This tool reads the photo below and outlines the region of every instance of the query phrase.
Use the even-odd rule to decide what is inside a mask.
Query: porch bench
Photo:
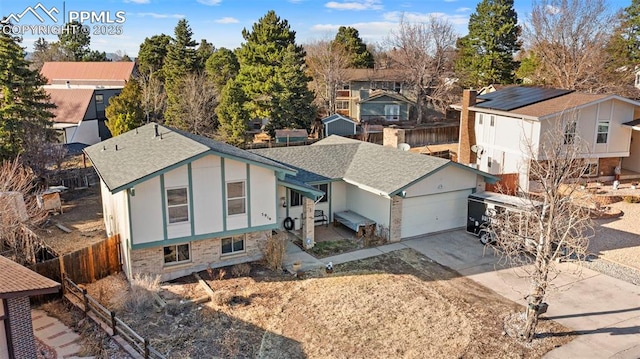
[[[327,215],[325,215],[323,210],[314,210],[314,223],[320,223],[326,226],[328,226],[328,219]]]
[[[333,214],[334,218],[334,226],[340,223],[356,232],[358,237],[361,237],[367,234],[373,233],[373,230],[375,230],[376,222],[361,215],[353,211],[347,210],[348,211],[337,212]]]

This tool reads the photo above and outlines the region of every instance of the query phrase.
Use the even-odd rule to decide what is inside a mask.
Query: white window
[[[385,115],[385,119],[388,121],[398,121],[400,118],[400,106],[398,105],[385,105],[384,109]]]
[[[490,125],[492,128],[495,124],[495,116],[490,116]]]
[[[348,110],[349,108],[349,101],[341,100],[337,100],[336,103],[336,109],[339,110]]]
[[[233,215],[242,214],[246,213],[246,200],[245,181],[239,181],[235,182],[227,182],[227,215]]]
[[[571,121],[566,124],[564,130],[564,144],[573,144],[575,139],[576,130],[577,124],[575,121]]]
[[[95,97],[96,104],[103,104],[104,102],[104,95],[102,94],[96,94]]]
[[[596,143],[601,144],[605,144],[608,142],[609,122],[610,121],[598,121],[597,130],[597,136]]]
[[[174,264],[184,262],[188,262],[190,259],[190,247],[188,243],[187,244],[183,244],[167,246],[163,247],[164,255],[164,264]]]
[[[187,222],[189,221],[189,210],[187,188],[183,187],[184,188],[175,188],[166,190],[167,200],[167,208],[168,220],[170,224],[174,223]]]
[[[492,157],[487,157],[487,167],[490,168],[492,167]]]
[[[478,117],[479,125],[483,125],[483,114],[479,114]]]
[[[319,189],[319,190],[324,192],[326,194],[317,202],[319,203],[323,203],[328,201],[328,184],[324,183],[326,184],[323,184],[313,185],[314,188]]]
[[[583,177],[594,177],[598,175],[598,159],[589,159],[587,163],[586,163],[581,175]]]
[[[302,200],[303,196],[298,192],[294,190],[290,190],[290,207],[302,206]]]
[[[221,239],[222,250],[222,254],[231,254],[241,252],[243,252],[245,248],[245,238],[244,234],[239,236],[229,237]]]

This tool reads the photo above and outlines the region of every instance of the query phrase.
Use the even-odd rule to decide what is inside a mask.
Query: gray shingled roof
[[[84,150],[92,162],[99,175],[112,193],[123,189],[137,181],[160,174],[168,170],[173,166],[207,153],[215,153],[242,161],[280,170],[290,173],[295,171],[281,164],[221,142],[204,137],[157,125],[159,136],[155,136],[155,124],[148,124],[136,129],[88,147]]]
[[[390,195],[419,179],[450,163],[449,160],[402,151],[392,148],[355,140],[348,139],[337,136],[331,136],[310,146],[302,146],[252,150],[254,153],[326,178],[335,179],[341,179],[347,182],[365,186],[372,190],[378,191],[386,195]],[[310,182],[302,178],[295,177],[304,182]]]

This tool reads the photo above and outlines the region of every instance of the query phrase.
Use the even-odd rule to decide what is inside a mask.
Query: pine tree
[[[175,35],[170,44],[168,50],[163,67],[163,74],[165,78],[165,89],[167,96],[167,106],[164,117],[166,125],[173,126],[180,123],[180,118],[182,114],[180,102],[180,98],[181,80],[188,74],[195,72],[198,66],[196,50],[197,43],[192,38],[193,34],[190,27],[185,19],[181,19],[178,23],[175,29]]]
[[[205,70],[205,65],[208,59],[215,51],[215,47],[205,39],[202,39],[196,51],[197,61],[197,71],[202,72]]]
[[[51,111],[55,106],[49,103],[49,98],[42,87],[46,82],[38,72],[29,68],[29,62],[25,60],[25,51],[20,45],[22,39],[7,34],[4,30],[0,35],[0,159],[12,159],[29,147],[29,140],[36,138],[52,138],[50,126],[53,115]]]
[[[82,24],[77,21],[73,21],[66,24],[63,32],[58,35],[60,46],[67,55],[73,61],[82,61],[90,52],[90,34],[82,30]]]
[[[228,81],[236,77],[240,66],[237,57],[234,52],[223,47],[224,48],[217,49],[206,61],[205,67],[207,74],[215,86],[217,92],[220,93]]]
[[[148,75],[153,73],[155,77],[165,80],[163,76],[161,76],[161,71],[164,65],[167,55],[169,46],[171,42],[171,37],[162,33],[161,35],[155,35],[149,38],[145,38],[144,42],[140,46],[137,60],[138,62],[138,69],[143,75]]]
[[[469,19],[468,35],[458,40],[458,57],[456,63],[456,72],[461,80],[461,85],[466,86],[482,87],[493,83],[506,84],[514,83],[514,74],[519,64],[514,60],[514,54],[522,48],[519,38],[521,29],[517,22],[517,14],[513,6],[514,0],[483,0],[477,5],[476,10]]]
[[[269,129],[288,127],[295,128],[308,128],[315,117],[315,109],[312,105],[313,96],[307,86],[310,79],[305,75],[305,53],[302,47],[295,44],[295,31],[291,30],[287,20],[281,20],[274,11],[270,11],[252,26],[252,31],[243,30],[243,36],[246,41],[237,52],[240,69],[236,79],[248,101],[244,106],[249,112],[250,118],[268,118],[271,122]],[[295,109],[295,114],[289,109]]]
[[[221,140],[233,145],[242,145],[245,141],[245,136],[250,115],[245,106],[247,99],[241,85],[233,79],[230,79],[222,90],[221,101],[216,110],[219,122],[218,133]]]
[[[342,46],[350,58],[350,62],[349,67],[354,68],[373,68],[375,63],[374,58],[367,48],[366,45],[360,37],[358,30],[352,27],[341,26],[338,31],[333,41],[333,44]]]
[[[144,120],[144,116],[141,103],[141,95],[142,91],[139,84],[136,79],[130,79],[127,83],[119,95],[111,98],[108,105],[105,110],[106,116],[108,120],[106,124],[114,137],[142,125]]]
[[[608,45],[608,51],[612,57],[612,67],[615,69],[626,66],[631,69],[640,64],[640,0],[632,0],[631,5],[624,9],[620,16],[620,25],[614,30],[614,35]]]

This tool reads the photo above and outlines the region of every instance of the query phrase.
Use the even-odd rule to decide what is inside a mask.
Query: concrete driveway
[[[562,263],[558,265],[561,272],[553,282],[546,299],[550,307],[544,317],[554,320],[572,329],[579,336],[568,344],[549,352],[544,358],[600,358],[635,359],[640,358],[640,287],[585,268],[581,269],[571,263]],[[407,240],[400,243],[420,252],[439,263],[451,268],[513,301],[524,305],[529,282],[524,276],[524,268],[506,268],[492,250],[481,245],[475,237],[460,230]]]

